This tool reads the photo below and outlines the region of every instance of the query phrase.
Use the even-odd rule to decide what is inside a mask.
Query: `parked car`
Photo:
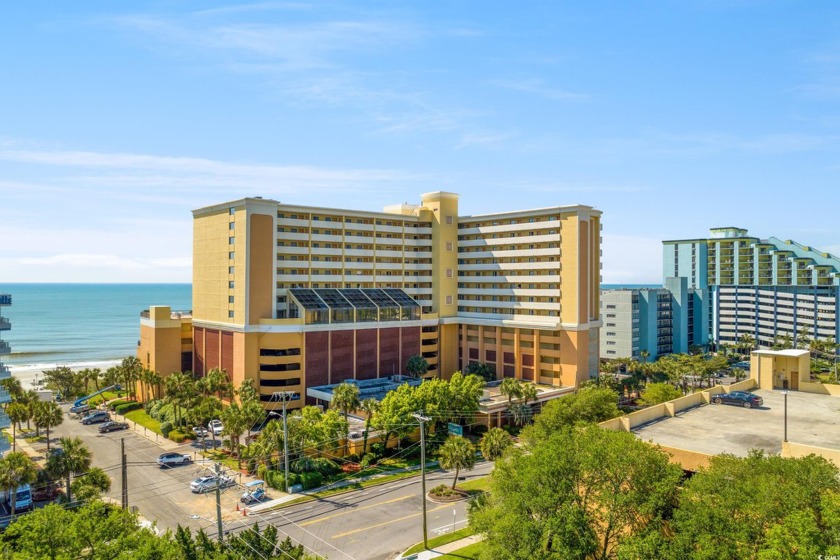
[[[190,488],[193,493],[203,493],[208,491],[215,490],[217,486],[224,488],[234,485],[234,481],[233,478],[223,475],[218,477],[215,475],[208,475],[191,481]]]
[[[749,371],[750,369],[750,362],[746,361],[741,361],[732,365],[732,367],[741,369],[745,371]]]
[[[81,405],[72,407],[68,410],[70,414],[75,414],[82,415],[87,413],[92,410],[91,406],[87,404],[83,404]]]
[[[108,412],[104,411],[93,411],[88,414],[81,419],[81,424],[86,425],[97,423],[106,422],[110,421],[110,416]]]
[[[207,429],[203,427],[199,426],[194,426],[193,429],[194,434],[199,438],[206,438],[209,433]]]
[[[127,423],[123,422],[111,421],[107,421],[99,427],[99,433],[105,433],[127,429],[129,427]]]
[[[216,419],[217,420],[211,420],[208,424],[208,428],[214,435],[219,436],[222,432],[224,428],[223,424],[220,420]]]
[[[715,404],[731,404],[748,408],[763,406],[763,399],[760,397],[751,393],[742,391],[733,391],[729,393],[716,394],[712,398],[712,402]]]
[[[157,463],[160,468],[167,468],[190,463],[192,460],[191,455],[172,452],[161,454],[157,459]]]

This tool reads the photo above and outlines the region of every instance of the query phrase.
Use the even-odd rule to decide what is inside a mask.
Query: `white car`
[[[214,435],[219,436],[222,432],[224,428],[223,423],[219,420],[211,420],[208,424],[208,428]]]
[[[171,452],[169,453],[165,453],[159,456],[157,460],[157,463],[160,468],[167,468],[179,465],[189,464],[192,460],[191,455]]]
[[[236,483],[233,478],[223,475],[219,477],[215,475],[207,475],[192,481],[190,485],[190,490],[194,493],[203,493],[208,491],[215,490],[218,484],[221,488],[232,486]]]

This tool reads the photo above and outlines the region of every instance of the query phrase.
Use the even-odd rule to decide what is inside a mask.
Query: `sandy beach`
[[[20,366],[8,366],[12,374],[15,378],[19,379],[24,389],[39,388],[40,383],[43,379],[43,371],[53,369],[59,366],[66,366],[75,371],[86,369],[98,368],[103,371],[120,364],[121,360],[113,360],[109,361],[62,364],[47,364]]]

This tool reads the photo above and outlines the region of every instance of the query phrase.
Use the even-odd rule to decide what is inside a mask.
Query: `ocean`
[[[11,330],[2,333],[2,339],[10,344],[12,353],[1,360],[13,370],[23,369],[49,369],[61,364],[73,367],[102,367],[104,363],[111,362],[135,355],[139,333],[140,312],[152,305],[168,305],[174,310],[191,310],[191,284],[52,284],[0,283],[0,293],[11,293],[13,304],[0,310],[0,314],[10,319],[12,326]],[[619,288],[662,287],[654,285],[604,284],[603,289]]]
[[[20,369],[46,369],[61,365],[73,367],[101,367],[104,362],[110,362],[135,355],[139,336],[140,312],[152,305],[168,305],[174,310],[191,310],[191,284],[58,284],[0,283],[0,293],[12,294],[12,306],[0,308],[0,313],[11,321],[11,330],[0,333],[1,338],[11,346],[11,354],[3,357],[1,361],[14,371]]]

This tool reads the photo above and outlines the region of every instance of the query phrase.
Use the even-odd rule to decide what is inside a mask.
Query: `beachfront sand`
[[[43,371],[50,369],[56,366],[9,366],[12,375],[20,380],[24,390],[35,388],[40,388],[40,385],[36,385],[36,381],[40,383],[43,379]],[[66,364],[71,370],[76,371],[89,368],[98,368],[104,371],[111,367],[118,366],[121,362],[120,360],[115,360],[111,361],[93,362],[78,365],[70,364]]]

